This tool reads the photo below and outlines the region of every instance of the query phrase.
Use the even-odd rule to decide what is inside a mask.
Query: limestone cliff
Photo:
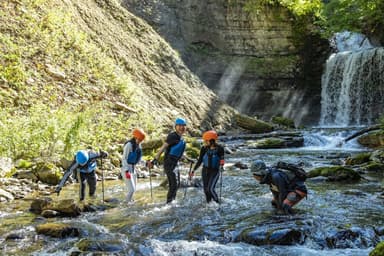
[[[245,114],[255,115],[267,120],[274,115],[281,115],[295,119],[296,123],[316,123],[319,116],[322,64],[325,60],[324,52],[327,48],[327,42],[308,36],[306,40],[297,44],[291,18],[285,10],[280,8],[266,9],[257,14],[247,12],[244,8],[245,0],[234,1],[224,0],[198,0],[176,1],[172,0],[158,1],[124,0],[123,4],[129,10],[144,18],[180,52],[182,57],[189,67],[195,73],[226,102]]]

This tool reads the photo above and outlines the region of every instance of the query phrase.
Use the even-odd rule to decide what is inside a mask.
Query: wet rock
[[[44,197],[42,198],[38,198],[33,200],[30,207],[30,211],[34,213],[39,214],[51,204],[52,200],[50,197]]]
[[[47,209],[49,210],[43,210],[41,213],[41,215],[45,218],[51,218],[55,217],[60,216],[60,213],[56,211],[51,210]]]
[[[384,164],[384,151],[380,150],[375,150],[377,151],[372,152],[370,158],[370,160],[378,163]]]
[[[370,133],[360,136],[357,140],[360,144],[366,147],[371,148],[376,148],[380,147],[384,145],[384,135],[380,132],[372,132],[374,133]]]
[[[99,252],[118,253],[122,251],[123,251],[124,247],[123,243],[121,241],[115,240],[107,240],[95,239],[85,238],[81,240],[75,245],[79,248],[80,251],[85,252]]]
[[[74,199],[65,199],[53,203],[52,205],[49,205],[49,209],[52,210],[59,212],[61,216],[75,217],[80,215],[81,211],[80,207],[78,205],[75,201]]]
[[[370,162],[370,163],[362,167],[365,171],[370,172],[383,172],[384,170],[384,164],[375,162]]]
[[[384,226],[380,227],[375,227],[375,231],[378,236],[383,236],[384,234]]]
[[[359,165],[368,162],[370,159],[370,153],[360,153],[362,154],[358,154],[352,157],[348,157],[345,162],[346,165]]]
[[[69,224],[59,223],[47,223],[36,226],[36,233],[41,234],[49,236],[58,238],[73,237],[78,237],[80,234],[79,229],[75,227],[70,226]]]
[[[373,229],[350,228],[352,229],[338,231],[334,232],[325,239],[328,247],[333,249],[338,248],[343,248],[341,249],[350,248],[366,248],[374,246],[380,240],[379,238]]]
[[[248,165],[244,163],[238,162],[237,162],[233,165],[236,167],[240,169],[248,169]]]
[[[243,115],[238,114],[236,115],[235,116],[236,122],[238,126],[245,129],[250,131],[254,133],[263,133],[272,131],[273,129],[272,125],[263,121]]]
[[[14,196],[9,192],[0,188],[0,198],[4,198],[6,201],[10,201],[14,200]]]
[[[327,177],[328,182],[329,181],[356,181],[360,180],[361,176],[355,171],[352,169],[341,166],[333,166],[329,167],[322,167],[316,168],[308,172],[308,178],[311,178],[321,176]]]
[[[300,244],[304,242],[305,236],[301,230],[293,229],[281,229],[271,230],[265,231],[267,230],[262,230],[256,229],[258,230],[246,231],[242,232],[235,240],[245,242],[250,244],[259,245],[287,245]]]
[[[9,241],[7,240],[16,240],[23,239],[24,237],[22,234],[18,233],[12,233],[8,235],[7,235],[5,239],[5,240]]]

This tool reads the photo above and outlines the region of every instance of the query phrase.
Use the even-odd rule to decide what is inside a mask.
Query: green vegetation
[[[296,35],[300,37],[300,32],[313,33],[319,33],[326,37],[328,37],[334,33],[346,30],[364,33],[369,36],[379,33],[384,24],[384,2],[381,0],[331,0],[327,1],[315,0],[248,0],[245,5],[245,9],[251,12],[259,12],[266,8],[271,8],[279,6],[287,9],[294,19],[293,23],[296,31]]]
[[[15,159],[33,159],[39,157],[57,158],[62,156],[71,157],[75,150],[89,146],[105,148],[127,137],[133,127],[140,126],[150,134],[157,129],[150,116],[138,108],[134,98],[139,91],[121,65],[107,54],[108,50],[91,39],[73,20],[70,10],[55,5],[55,1],[39,0],[12,0],[0,2],[0,155]],[[119,101],[139,111],[133,114],[113,111],[115,101]]]
[[[275,124],[283,126],[289,128],[295,128],[295,124],[293,120],[291,119],[280,116],[274,116],[271,118],[271,122]]]
[[[376,246],[369,254],[369,256],[379,256],[384,255],[384,242],[380,242],[380,243],[376,245]]]
[[[336,32],[345,30],[361,32],[369,36],[381,30],[384,24],[384,2],[381,0],[332,0],[327,4],[325,5],[323,14],[326,19],[326,25],[329,31],[336,31]]]

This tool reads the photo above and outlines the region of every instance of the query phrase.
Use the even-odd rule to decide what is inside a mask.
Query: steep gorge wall
[[[178,51],[191,70],[196,73],[205,84],[212,89],[225,101],[243,113],[260,117],[267,120],[274,115],[281,115],[292,118],[299,124],[317,123],[320,112],[320,98],[322,65],[325,61],[326,42],[310,37],[298,48],[295,42],[295,34],[289,15],[285,10],[277,8],[266,10],[257,14],[247,12],[244,8],[245,1],[212,0],[192,0],[182,1],[166,0],[162,1],[150,0],[145,1],[137,0],[124,0],[123,4],[126,8],[145,19],[150,24]]]

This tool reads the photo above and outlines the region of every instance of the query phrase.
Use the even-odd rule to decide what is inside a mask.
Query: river
[[[164,205],[166,189],[159,186],[162,179],[153,179],[153,200],[150,196],[150,185],[148,179],[140,179],[135,203],[127,206],[123,201],[125,193],[122,181],[110,181],[106,183],[105,198],[117,198],[120,202],[117,207],[101,211],[86,213],[76,218],[55,218],[46,220],[29,212],[30,200],[17,200],[11,203],[1,205],[0,251],[5,255],[178,255],[317,255],[335,256],[339,255],[368,255],[380,238],[377,232],[384,228],[383,201],[380,197],[382,174],[364,174],[365,179],[355,184],[332,183],[316,178],[306,181],[309,192],[308,197],[295,206],[296,214],[292,216],[278,215],[270,205],[271,197],[268,186],[258,184],[252,177],[250,170],[233,168],[233,164],[237,162],[248,164],[255,159],[262,159],[269,165],[281,160],[302,163],[306,170],[319,166],[326,166],[340,163],[346,156],[368,151],[352,142],[337,148],[338,143],[355,129],[344,130],[317,128],[304,132],[305,146],[301,148],[289,149],[249,149],[243,140],[227,140],[225,145],[237,149],[234,153],[226,156],[226,169],[222,178],[222,187],[219,182],[216,188],[222,199],[222,204],[206,204],[202,188],[193,187],[183,188],[179,190],[176,202],[169,205]],[[62,239],[54,238],[36,234],[34,227],[47,221],[68,223],[81,229],[80,236]],[[259,245],[244,238],[244,234],[251,234],[255,237],[283,233],[289,231],[297,231],[299,235],[296,242],[286,243],[286,245],[269,244]],[[68,185],[63,190],[63,197],[77,197],[77,185]],[[99,182],[97,200],[101,201],[101,187]],[[9,239],[10,234],[17,237],[19,239]],[[182,171],[185,175],[189,169],[185,167]]]

